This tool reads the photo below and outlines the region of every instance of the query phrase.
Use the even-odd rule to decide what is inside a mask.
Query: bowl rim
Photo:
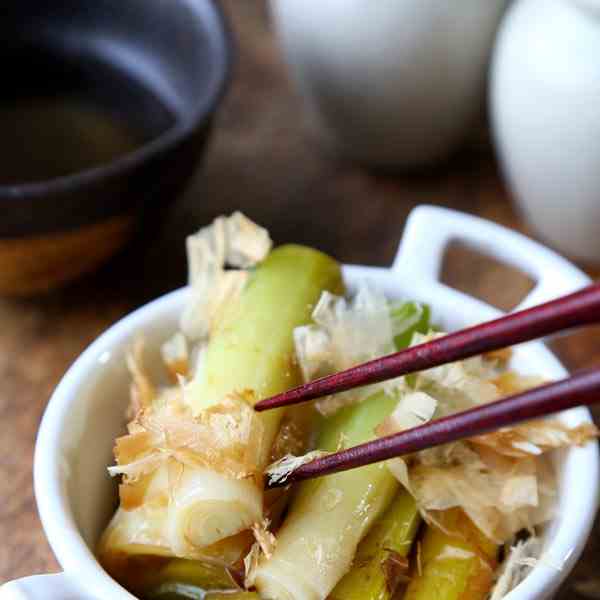
[[[13,184],[0,184],[0,196],[3,201],[19,200],[24,197],[35,199],[46,198],[49,194],[66,192],[75,187],[89,185],[104,179],[120,175],[139,166],[150,159],[164,154],[193,134],[196,128],[212,114],[226,93],[231,77],[235,52],[234,38],[223,8],[217,0],[187,0],[194,3],[202,2],[212,14],[216,27],[209,35],[215,39],[218,47],[211,43],[213,57],[217,57],[215,64],[215,76],[209,80],[208,91],[204,98],[185,119],[178,120],[165,131],[133,151],[124,154],[107,163],[92,167],[73,173],[38,181]]]
[[[101,568],[92,552],[83,539],[75,522],[67,493],[60,486],[60,474],[62,467],[57,459],[60,455],[59,436],[56,431],[68,414],[70,404],[76,396],[75,390],[84,383],[88,370],[97,366],[98,357],[107,350],[122,344],[141,328],[164,315],[170,315],[181,306],[187,293],[187,288],[181,288],[160,297],[130,313],[109,328],[82,353],[62,379],[51,398],[41,423],[35,449],[34,468],[35,495],[42,524],[51,547],[67,574],[76,573],[79,580],[91,577],[95,583],[94,593],[127,598],[134,598]],[[569,525],[567,534],[569,546],[561,555],[566,562],[561,573],[546,564],[539,563],[521,584],[507,596],[507,600],[542,598],[557,588],[567,575],[585,545],[594,515],[592,507],[598,486],[598,468],[597,443],[582,449],[570,449],[576,462],[589,470],[588,491],[584,493],[569,492],[569,507],[578,509],[578,519]],[[358,270],[380,272],[384,276],[394,277],[393,269],[361,266]],[[554,362],[551,368],[562,367],[551,351],[544,348],[549,363]],[[589,411],[584,408],[574,409],[585,420],[591,419]],[[345,273],[357,270],[355,266],[345,266]],[[480,301],[472,298],[473,306],[481,305]],[[543,346],[542,342],[531,342],[536,345]]]

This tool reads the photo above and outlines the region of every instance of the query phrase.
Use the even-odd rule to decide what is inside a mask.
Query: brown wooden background
[[[29,301],[0,301],[0,582],[27,574],[55,571],[59,568],[47,544],[38,519],[32,491],[31,470],[35,433],[49,395],[71,362],[99,334],[126,313],[152,297],[185,283],[184,240],[185,235],[216,215],[240,209],[269,228],[277,242],[294,241],[318,246],[347,262],[388,265],[394,255],[407,214],[418,203],[436,203],[480,215],[516,229],[525,230],[502,183],[484,126],[480,127],[458,155],[438,168],[407,174],[375,174],[331,157],[315,143],[302,117],[302,106],[290,87],[269,25],[264,3],[253,0],[224,0],[238,44],[238,60],[231,87],[219,116],[203,170],[176,209],[162,236],[154,242],[142,262],[111,264],[100,273],[52,295]],[[446,278],[450,283],[487,299],[501,307],[510,308],[528,288],[527,278],[456,248],[448,254]],[[562,339],[553,345],[569,369],[600,363],[598,327]],[[598,525],[585,553],[559,598],[600,597],[585,589],[600,565],[600,527]]]

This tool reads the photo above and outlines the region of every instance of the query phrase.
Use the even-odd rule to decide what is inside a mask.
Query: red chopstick
[[[389,379],[528,341],[567,329],[593,323],[600,322],[600,284],[594,284],[579,291],[535,307],[507,315],[491,321],[456,332],[426,343],[403,350],[314,381],[258,402],[254,408],[259,411],[290,405]]]
[[[577,406],[590,404],[600,401],[600,367],[581,372],[571,377],[459,413],[432,421],[418,427],[388,436],[328,455],[305,464],[292,472],[284,482],[268,483],[268,487],[278,487],[303,480],[322,476],[359,467],[391,458],[416,452],[428,448],[481,434]]]

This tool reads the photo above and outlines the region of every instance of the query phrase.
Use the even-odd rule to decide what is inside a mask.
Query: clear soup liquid
[[[122,67],[97,57],[84,55],[72,56],[54,52],[52,48],[29,46],[11,48],[0,63],[10,63],[8,82],[0,98],[0,185],[41,182],[106,164],[137,149],[166,131],[175,121],[174,114],[161,99]]]

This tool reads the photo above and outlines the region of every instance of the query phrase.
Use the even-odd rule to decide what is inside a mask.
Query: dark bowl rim
[[[215,71],[216,75],[209,81],[209,88],[204,101],[192,112],[155,138],[138,148],[107,163],[70,174],[39,181],[6,185],[0,184],[0,201],[19,199],[24,197],[35,198],[63,192],[122,174],[157,156],[167,152],[193,134],[198,127],[210,117],[224,97],[231,79],[234,57],[234,39],[223,9],[216,0],[201,0],[212,10],[218,29],[217,35],[223,51],[216,65]],[[200,0],[190,0],[196,3]]]

